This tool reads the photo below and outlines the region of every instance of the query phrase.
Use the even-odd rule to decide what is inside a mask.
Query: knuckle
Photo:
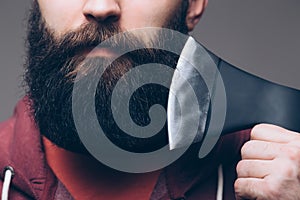
[[[277,186],[279,185],[273,182],[272,184],[267,184],[266,190],[265,192],[265,196],[268,198],[266,199],[271,199],[278,198],[280,195],[280,188]]]
[[[300,148],[296,147],[284,146],[286,147],[282,148],[283,152],[286,154],[287,158],[288,158],[293,161],[299,161],[300,159]]]
[[[244,195],[245,191],[245,185],[243,185],[243,181],[242,183],[241,179],[237,179],[234,184],[234,188],[235,194],[238,198],[239,196],[239,199],[243,199],[242,198],[245,194]]]
[[[251,136],[255,138],[264,128],[266,126],[263,124],[257,124],[259,125],[255,125],[252,129],[251,132]]]
[[[286,181],[298,179],[299,171],[299,166],[293,162],[284,160],[281,165],[277,168],[280,170],[280,174],[279,178],[278,183],[282,183]]]
[[[247,155],[248,152],[252,145],[251,141],[246,142],[242,147],[241,150],[241,154],[242,158],[246,155]]]
[[[239,179],[236,179],[235,183],[234,181],[234,188],[236,193],[239,194],[241,193],[241,187],[242,189],[241,184],[241,179],[237,178]]]
[[[236,169],[236,171],[239,176],[241,173],[241,172],[245,172],[245,167],[246,169],[245,165],[246,167],[246,162],[243,160],[242,160],[237,164]]]
[[[265,131],[269,126],[268,124],[258,124],[254,126],[251,131],[251,136],[255,138],[255,136],[259,135],[260,133]]]
[[[290,141],[290,143],[289,144],[294,146],[298,148],[300,148],[300,141],[299,137],[300,139],[300,134],[298,133],[297,132],[298,135],[294,137],[294,139]]]
[[[287,178],[294,177],[296,173],[295,172],[294,168],[291,166],[286,166],[283,171],[282,174],[283,177]]]

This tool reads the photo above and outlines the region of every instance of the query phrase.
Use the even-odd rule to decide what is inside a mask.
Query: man
[[[91,0],[64,1],[60,0],[34,0],[32,12],[29,20],[28,47],[28,56],[25,79],[28,86],[28,95],[18,103],[13,117],[0,125],[1,146],[0,169],[8,169],[0,175],[4,179],[8,171],[14,171],[14,176],[9,191],[9,199],[154,199],[213,199],[218,198],[235,199],[300,199],[300,135],[276,126],[263,124],[248,130],[230,134],[222,137],[212,152],[205,158],[201,160],[197,158],[197,148],[193,145],[184,156],[166,168],[149,173],[135,174],[120,172],[103,165],[88,154],[79,139],[72,120],[71,99],[73,82],[83,57],[100,42],[119,32],[135,28],[152,27],[162,27],[174,29],[184,33],[191,32],[198,22],[207,4],[206,0]],[[153,145],[163,145],[165,141],[164,135],[150,141],[136,140],[120,135],[109,119],[111,113],[106,110],[107,94],[111,93],[111,87],[119,77],[130,69],[130,64],[138,64],[152,56],[154,61],[167,59],[167,64],[176,64],[176,56],[164,52],[147,50],[127,56],[106,72],[97,92],[98,103],[97,112],[99,121],[105,126],[111,140],[125,149],[136,152],[150,151]],[[111,57],[115,53],[106,48],[96,50],[96,57]],[[162,96],[153,99],[154,102],[166,98]],[[138,105],[134,105],[137,113],[142,109]],[[218,167],[222,163],[221,171],[218,178]],[[224,184],[219,180],[222,173],[224,177]],[[148,121],[137,114],[136,118]],[[158,95],[166,92],[158,89]]]

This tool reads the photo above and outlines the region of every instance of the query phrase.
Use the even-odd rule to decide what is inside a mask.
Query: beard
[[[41,134],[60,147],[73,152],[88,154],[77,133],[72,114],[72,93],[75,79],[80,68],[84,66],[86,72],[93,71],[96,66],[89,63],[102,62],[108,62],[103,58],[90,58],[91,61],[83,65],[82,63],[86,58],[83,53],[87,50],[94,48],[104,41],[112,36],[121,32],[117,24],[101,24],[93,23],[85,24],[76,30],[57,37],[54,31],[48,28],[42,16],[37,2],[34,0],[28,23],[28,34],[27,42],[28,54],[25,66],[26,71],[24,77],[25,82],[27,89],[28,102],[30,106],[34,120]],[[105,71],[98,84],[95,97],[96,111],[99,123],[108,138],[116,145],[125,150],[138,153],[154,151],[166,145],[168,142],[166,124],[159,133],[149,138],[139,138],[131,136],[123,132],[118,126],[114,120],[111,109],[111,100],[112,92],[119,79],[131,69],[142,64],[153,63],[160,63],[175,68],[177,64],[178,56],[166,51],[153,49],[143,49],[127,53],[114,61]],[[141,126],[146,126],[151,121],[147,112],[152,105],[157,104],[163,105],[166,109],[169,90],[161,86],[154,84],[147,84],[136,91],[132,96],[130,100],[130,115],[135,123]],[[185,33],[188,32],[185,23],[185,19],[188,1],[183,0],[181,9],[171,17],[172,21],[168,22],[165,27]],[[123,44],[134,46],[136,42],[142,42],[137,38],[133,38],[125,41],[114,41],[113,45],[117,46]]]

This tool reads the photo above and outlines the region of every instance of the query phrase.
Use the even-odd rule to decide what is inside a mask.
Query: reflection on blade
[[[188,146],[192,143],[201,141],[204,136],[211,96],[214,96],[210,92],[214,90],[217,71],[216,62],[218,61],[213,61],[206,50],[191,37],[190,37],[186,43],[182,51],[171,82],[167,111],[168,123],[168,133],[170,149],[174,149]]]

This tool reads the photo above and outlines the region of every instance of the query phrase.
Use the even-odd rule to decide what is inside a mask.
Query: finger
[[[264,179],[252,178],[238,178],[235,182],[234,186],[235,190],[236,198],[239,199],[258,199],[258,198],[263,196],[263,192],[265,189],[266,185]]]
[[[257,140],[250,140],[244,144],[241,150],[241,153],[242,159],[254,159],[258,160],[260,159],[267,160],[271,160],[273,159],[282,153],[281,150],[283,148],[284,144],[280,143],[269,142]]]
[[[299,136],[299,134],[295,132],[291,131],[275,125],[267,124],[258,124],[260,125],[256,125],[251,131],[251,140],[260,140],[273,142],[282,143],[286,143],[291,141],[295,139],[295,137]]]
[[[274,166],[272,164],[273,162],[269,160],[241,160],[237,165],[236,169],[238,178],[263,178],[267,176],[272,173],[272,170]]]

